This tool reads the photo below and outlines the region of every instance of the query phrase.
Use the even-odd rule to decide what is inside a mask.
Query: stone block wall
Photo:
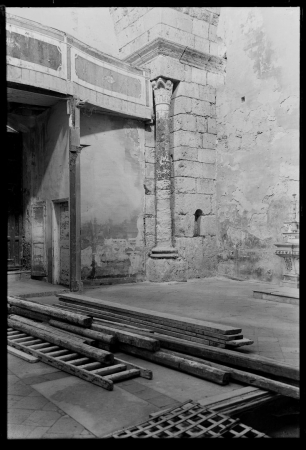
[[[209,57],[219,57],[219,49],[217,33],[217,27],[220,8],[170,8],[110,8],[122,57],[126,58],[158,38],[163,38],[175,45],[183,45],[180,56],[173,56],[171,49],[167,54],[157,53],[151,58],[138,62],[139,66],[149,70],[151,79],[161,77],[175,81],[170,108],[170,149],[172,157],[172,221],[173,243],[179,255],[187,264],[187,278],[211,276],[217,272],[216,205],[215,195],[216,175],[216,87],[224,82],[224,70],[208,65]],[[153,126],[147,126],[145,154],[146,177],[145,182],[145,203],[144,230],[146,250],[154,247],[156,237],[154,177],[155,147]],[[206,62],[200,64],[193,59],[187,61],[181,58],[187,46],[192,51],[199,51]],[[194,214],[201,209],[200,218]],[[176,47],[178,54],[180,47]]]
[[[216,32],[220,8],[180,7],[112,7],[110,11],[114,24],[120,53],[123,57],[127,56],[158,37],[162,37],[178,44],[181,44],[197,50],[218,56],[218,49]]]

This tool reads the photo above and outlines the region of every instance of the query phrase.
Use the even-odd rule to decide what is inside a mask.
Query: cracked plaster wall
[[[299,195],[299,12],[299,8],[285,7],[245,8],[222,8],[218,28],[218,35],[223,42],[223,51],[227,55],[226,84],[217,87],[217,177],[216,190],[219,251],[218,260],[218,273],[234,276],[278,282],[282,274],[281,260],[274,254],[275,250],[274,243],[282,240],[281,234],[283,222],[288,214],[293,193]]]
[[[81,263],[82,279],[90,280],[108,277],[134,277],[139,280],[143,279],[144,269],[143,227],[144,181],[144,126],[140,121],[98,114],[90,114],[85,111],[81,116],[81,143],[88,145],[81,152]]]

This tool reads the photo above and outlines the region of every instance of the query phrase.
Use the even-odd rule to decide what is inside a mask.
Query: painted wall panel
[[[144,175],[144,130],[141,122],[102,115],[94,114],[90,116],[81,113],[81,143],[91,145],[81,150],[81,238],[82,260],[82,278],[86,279],[143,275],[143,205],[144,189],[143,185]]]

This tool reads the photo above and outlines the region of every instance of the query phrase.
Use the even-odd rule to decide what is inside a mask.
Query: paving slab
[[[38,384],[33,387],[67,414],[97,437],[101,437],[118,429],[135,424],[148,417],[150,413],[158,410],[158,407],[138,398],[117,386],[115,386],[113,391],[108,391],[73,376]],[[54,432],[58,435],[58,430]]]

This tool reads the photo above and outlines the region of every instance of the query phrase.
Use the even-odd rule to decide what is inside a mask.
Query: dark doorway
[[[7,260],[8,270],[16,270],[21,267],[22,249],[22,141],[21,134],[16,132],[7,132],[7,145],[6,149],[7,153],[7,190],[8,212],[8,224],[7,231],[8,253]]]

